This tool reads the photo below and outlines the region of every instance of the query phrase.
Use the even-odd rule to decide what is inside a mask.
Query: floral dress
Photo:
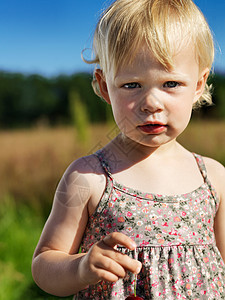
[[[87,252],[92,245],[108,234],[116,231],[124,233],[133,239],[137,245],[136,250],[129,250],[124,247],[118,247],[119,251],[142,262],[142,271],[136,276],[128,272],[125,278],[113,283],[103,281],[95,285],[90,286],[76,294],[74,299],[125,299],[128,295],[133,295],[136,283],[137,295],[145,299],[189,299],[194,300],[225,299],[225,266],[215,242],[214,229],[214,220],[219,204],[219,200],[214,189],[208,180],[205,166],[201,155],[193,154],[196,160],[204,180],[203,184],[192,192],[186,194],[171,196],[147,193],[128,188],[120,184],[113,179],[108,165],[104,158],[103,151],[100,150],[96,153],[107,176],[107,181],[104,193],[95,212],[90,218],[82,240],[81,247],[82,252]]]

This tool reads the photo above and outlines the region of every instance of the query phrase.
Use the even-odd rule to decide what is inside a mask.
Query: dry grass
[[[0,132],[1,147],[0,148],[0,200],[6,193],[14,196],[17,201],[25,201],[30,203],[33,207],[38,209],[47,203],[51,203],[54,191],[60,177],[70,162],[79,157],[94,151],[101,147],[109,141],[109,136],[114,127],[110,127],[105,125],[94,125],[89,130],[90,139],[85,145],[76,140],[76,134],[73,128],[36,129],[19,131],[6,131]],[[214,158],[225,164],[225,122],[216,122],[202,121],[198,123],[192,122],[179,139],[180,142],[190,150]]]
[[[219,161],[225,166],[225,121],[221,121],[217,122],[213,121],[204,121],[200,120],[202,121],[191,122],[187,128],[182,135],[178,139],[184,147],[185,147],[189,150],[200,154],[206,156],[213,158]]]
[[[76,133],[73,128],[52,128],[12,131],[4,131],[0,132],[0,139],[1,143],[0,152],[0,199],[7,194],[12,195],[18,201],[22,201],[29,202],[34,208],[39,209],[45,204],[51,203],[54,191],[59,179],[66,168],[73,160],[90,152],[102,144],[105,137],[105,133],[109,129],[105,126],[95,125],[90,130],[90,141],[85,144],[79,143],[76,138]]]

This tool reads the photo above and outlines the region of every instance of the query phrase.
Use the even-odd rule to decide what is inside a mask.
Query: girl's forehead
[[[190,44],[185,47],[183,47],[175,52],[173,56],[172,55],[173,66],[168,68],[160,62],[153,52],[148,46],[144,46],[137,50],[135,54],[130,61],[124,62],[119,66],[117,70],[113,76],[114,80],[124,76],[127,77],[132,76],[135,74],[142,74],[149,71],[158,73],[166,75],[167,74],[179,75],[180,74],[184,75],[186,72],[189,73],[193,72],[195,73],[199,70],[199,65],[195,54],[195,50],[194,45]]]
[[[173,66],[173,61],[176,56],[181,53],[181,54],[186,55],[186,51],[182,51],[188,49],[189,49],[193,55],[193,60],[195,57],[195,49],[194,44],[190,40],[185,38],[183,39],[174,37],[174,41],[171,45],[171,48],[167,52],[164,57],[159,49],[152,50],[151,45],[148,41],[144,41],[139,44],[138,48],[132,47],[128,51],[124,56],[122,60],[120,56],[118,60],[121,63],[118,63],[115,57],[116,62],[115,64],[116,68],[112,72],[117,73],[121,69],[125,68],[129,68],[133,66],[143,62],[154,65],[160,63],[164,68],[169,69]]]

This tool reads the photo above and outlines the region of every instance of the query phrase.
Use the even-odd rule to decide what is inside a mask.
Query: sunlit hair
[[[97,25],[94,36],[93,43],[93,59],[85,62],[95,64],[106,74],[110,71],[115,75],[121,65],[131,63],[136,53],[145,42],[158,60],[168,70],[173,68],[173,57],[180,48],[191,42],[195,47],[196,59],[199,65],[199,70],[202,71],[207,67],[211,69],[214,57],[214,45],[212,35],[208,25],[203,15],[194,3],[190,0],[117,0],[110,5],[103,13]],[[197,103],[204,102],[211,104],[210,86],[206,85],[204,93]],[[100,96],[100,92],[96,81],[94,77],[93,82],[93,87],[96,93]]]

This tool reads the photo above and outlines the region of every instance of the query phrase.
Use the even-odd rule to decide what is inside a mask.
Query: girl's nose
[[[155,95],[157,94],[152,91],[147,92],[141,101],[140,106],[140,108],[142,112],[151,113],[158,112],[163,110],[164,106],[162,102],[162,100],[160,100],[159,96]]]

